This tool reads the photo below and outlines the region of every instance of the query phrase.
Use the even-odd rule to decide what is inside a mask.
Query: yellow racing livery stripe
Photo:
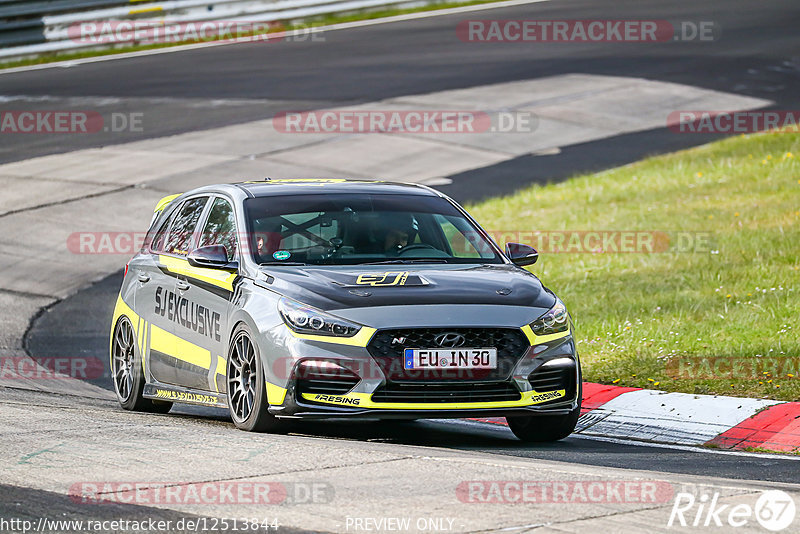
[[[144,322],[140,319],[137,323],[142,326],[138,330],[137,341],[137,345],[140,351],[140,354],[144,354],[144,337],[145,331]]]
[[[112,318],[109,342],[109,356],[111,365],[113,366],[113,362],[111,360],[113,357],[113,349],[114,331],[118,321],[121,316],[125,316],[129,319],[134,330],[134,336],[138,338],[141,329],[137,328],[141,318],[124,302],[121,295],[118,295]]]
[[[271,382],[266,382],[267,399],[269,404],[274,405],[279,405],[283,403],[288,389],[269,383]]]
[[[287,327],[287,329],[293,337],[309,340],[335,344],[362,347],[366,347],[376,330],[376,329],[368,327],[362,327],[357,334],[351,337],[343,337],[319,335],[305,334],[298,333]]]
[[[163,255],[159,255],[159,263],[172,273],[179,274],[205,282],[227,290],[233,292],[233,282],[236,278],[236,273],[231,273],[216,269],[211,269],[191,266],[186,259]]]
[[[571,329],[561,332],[540,336],[535,334],[529,324],[520,328],[526,336],[532,346],[533,346],[552,341],[558,339],[566,337],[571,333]]]
[[[315,394],[302,393],[302,397],[307,400],[321,403],[362,408],[437,410],[451,410],[489,408],[506,408],[530,406],[565,397],[566,391],[563,389],[549,392],[539,392],[533,391],[523,392],[521,399],[513,401],[434,403],[402,403],[384,402],[376,403],[371,400],[371,394],[365,393],[351,393],[343,395]]]
[[[216,364],[214,374],[215,375],[212,380],[215,392],[219,393],[219,389],[217,379],[217,374],[225,378],[227,374],[227,360],[221,356],[217,355]]]
[[[150,349],[154,350],[202,368],[209,370],[211,363],[211,352],[208,350],[193,344],[173,334],[153,325],[151,326],[150,341]]]
[[[154,213],[162,211],[169,203],[181,194],[174,194],[161,198],[157,204],[154,209]]]
[[[222,376],[226,376],[227,370],[226,366],[227,362],[228,361],[220,356],[217,356],[216,374],[221,374]]]

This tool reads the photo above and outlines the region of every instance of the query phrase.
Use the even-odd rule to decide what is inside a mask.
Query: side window
[[[200,238],[200,246],[213,245],[223,245],[226,249],[228,260],[233,261],[235,257],[237,249],[237,235],[235,219],[233,208],[229,202],[221,198],[216,198],[211,209],[204,229]]]
[[[198,220],[209,197],[201,197],[188,200],[180,207],[167,237],[163,252],[184,256],[188,254],[193,234],[195,231]]]
[[[476,232],[468,228],[458,228],[455,223],[459,223],[463,227],[463,220],[437,214],[433,217],[439,225],[446,240],[449,245],[453,257],[460,258],[488,258],[492,257],[493,253],[486,244],[481,245],[482,241]],[[476,244],[482,249],[483,253],[476,248]]]
[[[150,244],[150,252],[163,252],[165,243],[166,233],[168,228],[171,221],[174,217],[174,212],[164,219],[164,220],[160,226],[155,233]]]

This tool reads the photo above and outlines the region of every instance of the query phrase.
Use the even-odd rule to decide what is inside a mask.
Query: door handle
[[[137,275],[137,278],[140,282],[145,283],[149,281],[150,280],[150,276],[148,274],[139,272]]]
[[[184,291],[188,290],[192,286],[188,283],[184,281],[180,280],[176,282],[176,286],[179,290]]]

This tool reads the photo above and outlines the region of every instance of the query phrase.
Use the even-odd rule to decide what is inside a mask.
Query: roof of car
[[[266,179],[262,181],[251,181],[234,184],[251,195],[257,197],[266,196],[317,192],[334,194],[339,193],[355,194],[359,193],[384,194],[413,194],[431,196],[438,196],[435,191],[422,185],[374,180],[364,180],[329,178],[310,179]]]

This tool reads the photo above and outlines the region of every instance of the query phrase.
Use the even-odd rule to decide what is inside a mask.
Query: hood
[[[554,297],[545,290],[536,276],[514,265],[458,265],[446,264],[424,265],[316,266],[266,266],[261,268],[263,272],[273,277],[272,288],[285,296],[324,310],[379,306],[439,304],[478,304],[518,306],[533,306],[548,309],[555,303]]]

